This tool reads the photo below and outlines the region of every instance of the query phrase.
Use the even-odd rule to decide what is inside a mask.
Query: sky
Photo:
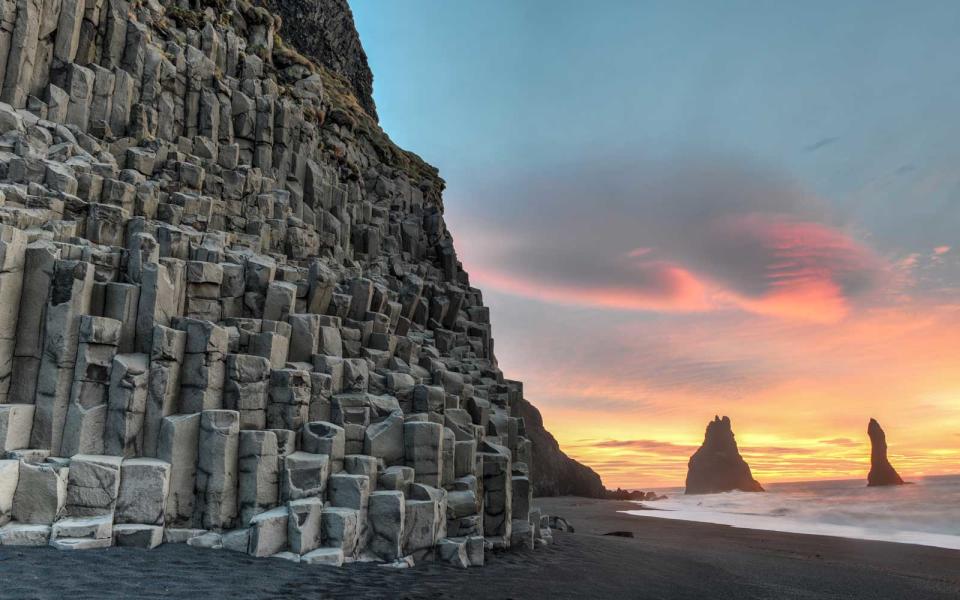
[[[526,0],[350,0],[370,63],[381,124],[396,142],[437,166],[446,180],[445,211],[461,261],[491,309],[497,356],[507,377],[524,380],[526,394],[567,453],[598,471],[608,487],[645,488],[682,485],[688,459],[715,414],[730,416],[742,453],[761,482],[865,477],[869,466],[868,419],[877,418],[887,432],[891,461],[906,478],[960,472],[960,58],[960,4],[953,2],[738,2]]]

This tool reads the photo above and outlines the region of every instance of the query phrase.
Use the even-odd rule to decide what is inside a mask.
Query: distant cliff
[[[707,427],[703,444],[689,460],[685,494],[699,494],[723,492],[735,490],[754,492],[764,491],[761,485],[753,478],[749,466],[740,455],[729,418],[717,416]]]
[[[871,469],[868,475],[868,487],[881,486],[901,485],[905,483],[889,461],[887,455],[887,446],[885,433],[877,421],[871,418],[868,425],[868,432],[871,442]]]
[[[534,494],[538,496],[559,496],[570,495],[597,498],[605,498],[606,491],[599,475],[593,470],[569,457],[561,450],[557,441],[544,427],[540,411],[526,400],[522,399],[514,405],[514,416],[522,417],[525,425],[526,435],[532,442],[533,467],[532,471]]]

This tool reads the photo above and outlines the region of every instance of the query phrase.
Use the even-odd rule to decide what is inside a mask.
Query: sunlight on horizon
[[[860,0],[836,5],[738,3],[693,7],[685,3],[610,1],[602,12],[578,2],[467,3],[415,0],[418,10],[357,0],[353,8],[376,78],[374,89],[385,131],[438,167],[447,182],[444,207],[460,260],[490,307],[498,361],[506,376],[518,380],[565,452],[596,470],[610,487],[681,486],[688,461],[713,414],[729,414],[744,456],[760,482],[866,477],[869,464],[868,419],[876,417],[887,431],[892,463],[905,477],[960,472],[960,185],[959,54],[956,3],[932,2],[906,9]]]

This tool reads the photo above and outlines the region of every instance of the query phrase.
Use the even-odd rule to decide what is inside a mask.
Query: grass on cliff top
[[[262,57],[272,60],[274,67],[283,68],[294,65],[302,66],[321,76],[331,112],[342,111],[342,115],[337,115],[339,122],[348,121],[354,131],[366,136],[375,149],[381,162],[404,171],[416,187],[425,180],[432,182],[432,189],[426,194],[442,207],[441,194],[446,184],[439,175],[439,171],[416,154],[398,147],[359,103],[349,82],[342,76],[314,62],[286,43],[278,33],[274,35],[273,57]],[[226,0],[199,0],[199,10],[184,9],[175,6],[167,8],[166,15],[175,20],[180,28],[202,29],[206,21],[205,8],[211,8],[222,17],[226,17]],[[248,0],[240,0],[237,6],[245,22],[249,24],[263,24],[274,18],[268,10]]]
[[[281,66],[300,65],[320,75],[331,110],[340,110],[349,117],[355,131],[365,134],[375,148],[381,161],[389,165],[399,168],[408,174],[415,186],[425,179],[432,181],[437,203],[441,205],[441,193],[445,186],[437,168],[424,161],[419,155],[401,148],[394,143],[378,124],[362,107],[355,95],[352,86],[344,77],[313,61],[285,42],[277,32],[274,37],[273,63]]]
[[[379,125],[362,107],[356,98],[350,85],[343,77],[320,65],[317,70],[321,77],[327,96],[332,108],[343,110],[356,122],[356,130],[366,135],[377,151],[380,158],[384,163],[396,166],[407,172],[414,184],[419,184],[422,179],[429,179],[439,186],[438,193],[445,185],[436,168],[426,162],[416,154],[398,147],[388,136]]]

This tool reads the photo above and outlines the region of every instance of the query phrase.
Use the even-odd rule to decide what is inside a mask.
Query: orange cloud
[[[787,215],[763,213],[749,213],[721,218],[710,227],[719,238],[749,249],[753,254],[767,258],[761,265],[766,286],[761,293],[752,295],[730,292],[731,300],[746,310],[759,314],[828,323],[837,322],[849,314],[851,297],[871,288],[886,267],[872,251],[843,232],[820,223],[800,220]]]
[[[471,269],[471,279],[484,287],[496,289],[501,292],[550,303],[574,306],[586,306],[611,309],[650,311],[672,311],[685,312],[709,310],[711,306],[707,299],[707,288],[695,275],[680,267],[664,263],[654,262],[637,265],[636,269],[643,272],[645,278],[653,283],[644,287],[617,286],[585,287],[572,284],[561,284],[522,278],[503,270],[479,268]]]
[[[761,482],[820,479],[865,478],[869,462],[866,420],[876,416],[887,431],[892,461],[906,478],[957,472],[960,461],[960,371],[955,354],[960,344],[960,307],[916,302],[907,306],[893,306],[853,312],[840,323],[826,324],[757,319],[747,315],[677,315],[662,320],[625,325],[592,323],[597,340],[568,362],[557,362],[557,355],[504,352],[500,363],[525,382],[526,396],[540,407],[546,424],[569,454],[598,470],[607,485],[640,488],[682,485],[689,456],[702,440],[704,423],[717,412],[731,415],[742,451]],[[715,367],[746,365],[730,382]],[[645,345],[644,339],[669,339],[672,352]],[[512,329],[500,329],[500,348],[513,348]],[[565,333],[582,345],[584,335],[576,329]]]
[[[651,201],[631,213],[628,197],[614,207],[620,214],[580,210],[581,194],[567,205],[569,214],[534,205],[521,226],[472,227],[457,243],[473,282],[482,287],[493,312],[499,363],[510,376],[524,380],[527,397],[541,409],[546,426],[571,455],[598,470],[607,485],[642,488],[683,484],[688,456],[701,443],[705,422],[717,412],[731,415],[742,451],[761,482],[865,477],[870,457],[865,431],[867,419],[877,417],[887,430],[892,461],[906,478],[957,472],[960,456],[960,369],[955,355],[960,343],[960,291],[956,290],[960,263],[949,247],[931,245],[914,255],[880,255],[845,228],[829,224],[824,212],[793,207],[789,202],[766,203],[767,192],[753,194],[763,201],[739,203],[740,191],[716,202],[711,187],[697,188],[688,200]]]
[[[677,262],[649,258],[656,250],[641,246],[624,254],[626,261],[618,282],[604,284],[545,276],[539,273],[517,274],[509,261],[484,261],[471,269],[472,279],[480,285],[506,293],[555,304],[638,311],[677,312],[704,312],[734,308],[761,315],[825,323],[835,323],[849,314],[851,297],[869,289],[886,267],[869,249],[838,230],[819,223],[801,221],[779,214],[749,213],[721,218],[711,223],[708,232],[719,255],[752,264],[753,270],[725,278],[721,273],[698,272]],[[757,292],[745,292],[740,280],[751,281]],[[511,250],[523,256],[514,243]]]

